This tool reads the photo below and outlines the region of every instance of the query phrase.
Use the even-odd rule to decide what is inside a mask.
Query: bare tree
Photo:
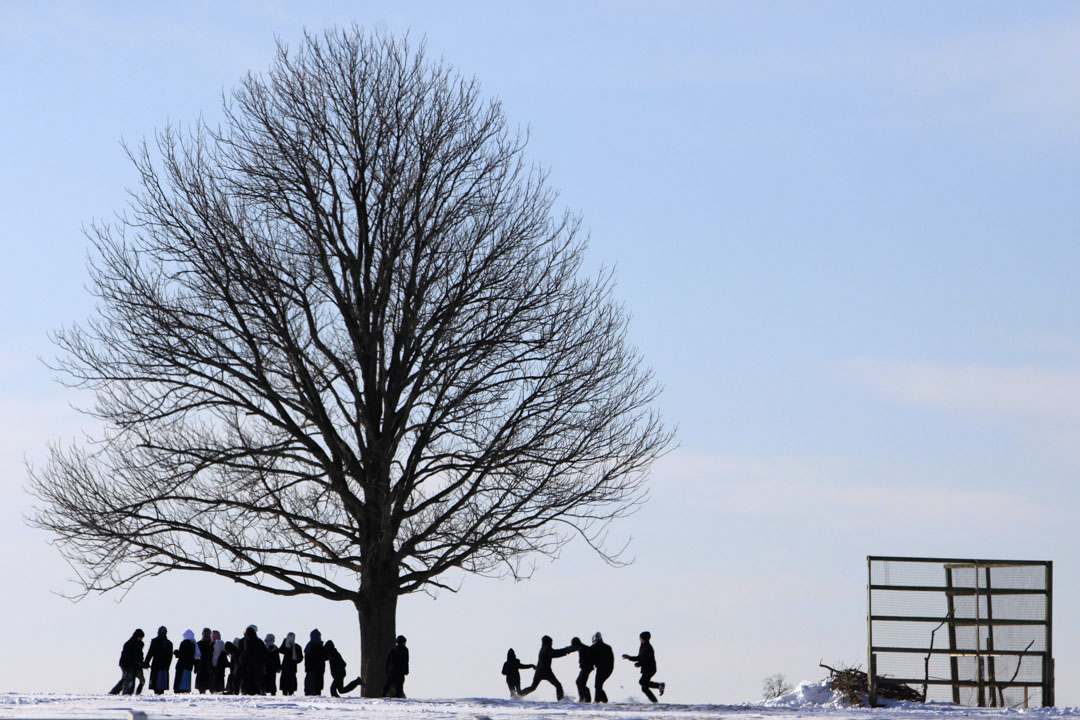
[[[457,586],[447,571],[525,577],[535,553],[550,555],[578,535],[611,562],[620,556],[605,543],[606,527],[642,502],[647,469],[672,440],[651,406],[659,388],[626,340],[627,314],[611,297],[611,275],[582,276],[583,241],[576,216],[557,214],[543,174],[524,162],[524,138],[510,131],[498,101],[483,102],[477,86],[405,41],[352,29],[308,37],[295,52],[281,45],[267,75],[249,74],[225,101],[222,127],[168,128],[129,152],[142,181],[117,223],[94,225],[90,272],[98,309],[87,323],[56,333],[64,382],[94,391],[92,413],[106,429],[88,442],[53,448],[47,465],[30,470],[29,489],[41,502],[30,522],[51,532],[79,572],[83,594],[127,587],[141,579],[174,570],[209,572],[278,596],[308,594],[355,604],[362,634],[362,673],[371,694],[380,694],[400,594]]]

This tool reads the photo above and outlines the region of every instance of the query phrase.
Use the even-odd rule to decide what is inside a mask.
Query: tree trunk
[[[361,676],[365,685],[363,697],[382,697],[387,678],[386,661],[389,652],[395,644],[396,632],[396,608],[398,598],[396,576],[374,584],[366,589],[361,600],[356,603],[359,619],[361,638]]]

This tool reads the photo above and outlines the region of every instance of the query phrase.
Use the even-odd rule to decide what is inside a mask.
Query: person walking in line
[[[589,677],[595,666],[592,648],[583,644],[579,637],[573,637],[571,641],[571,647],[573,651],[578,653],[579,665],[579,673],[575,681],[578,692],[578,701],[588,703],[592,700],[588,684]]]
[[[167,636],[167,629],[164,625],[157,630],[157,636],[151,640],[144,662],[144,667],[150,668],[150,684],[155,694],[160,695],[169,687],[169,671],[173,658],[173,645]]]
[[[200,639],[196,644],[195,667],[195,688],[200,693],[205,693],[211,689],[213,670],[212,662],[214,645],[210,628],[204,628]]]
[[[233,641],[225,643],[225,652],[227,653],[229,674],[225,687],[225,694],[236,695],[240,694],[240,688],[241,670],[240,672],[242,638],[236,637]]]
[[[596,671],[594,699],[596,703],[607,703],[608,699],[603,687],[605,681],[611,676],[614,666],[614,655],[611,647],[603,641],[600,631],[593,635],[591,648]]]
[[[245,631],[245,636],[241,639],[240,650],[240,691],[246,695],[263,695],[263,685],[267,656],[266,644],[257,636],[257,626],[249,625]]]
[[[521,663],[512,647],[507,652],[507,658],[502,667],[502,674],[504,675],[511,698],[516,699],[521,696],[521,689],[520,670],[535,668],[535,665]]]
[[[383,697],[400,698],[406,698],[403,687],[405,678],[409,673],[409,651],[406,645],[407,639],[402,635],[398,635],[395,646],[389,651],[386,662],[387,680],[383,690]]]
[[[524,688],[520,693],[522,697],[526,696],[537,689],[541,681],[548,681],[555,687],[557,700],[562,700],[564,696],[563,687],[554,674],[552,668],[552,659],[566,655],[573,651],[573,647],[568,646],[557,650],[553,646],[553,639],[545,634],[542,638],[541,648],[539,652],[534,674],[533,681],[528,688]]]
[[[321,695],[324,683],[326,657],[320,631],[315,629],[310,632],[310,641],[304,649],[304,660],[305,674],[304,691],[306,696],[316,696]]]
[[[192,675],[195,665],[195,659],[197,648],[194,638],[194,632],[188,628],[183,634],[183,639],[173,654],[177,659],[173,687],[174,693],[190,693],[192,686]]]
[[[226,644],[223,640],[219,630],[214,630],[211,634],[211,639],[213,643],[213,649],[211,659],[212,672],[210,688],[210,692],[216,694],[224,693],[226,691],[225,672],[229,665],[229,654],[226,649]]]
[[[277,689],[277,675],[281,666],[281,660],[278,647],[275,643],[275,634],[267,634],[264,641],[266,649],[266,656],[264,668],[263,683],[263,690],[265,694],[276,695]]]
[[[346,673],[347,664],[331,639],[325,642],[324,648],[332,679],[330,693],[332,697],[338,697],[364,685],[360,677],[356,677],[352,682],[345,684],[344,680]]]
[[[142,655],[144,631],[140,629],[136,629],[131,637],[123,645],[119,663],[122,673],[120,681],[110,690],[110,694],[119,694],[130,695],[134,693],[136,677],[142,675],[143,653]]]
[[[640,644],[638,653],[635,657],[623,654],[623,658],[634,662],[636,666],[640,668],[641,676],[639,682],[643,692],[651,702],[657,702],[657,697],[651,692],[651,688],[658,688],[661,697],[664,693],[666,684],[662,682],[653,682],[652,678],[657,670],[654,652],[650,642],[651,638],[651,632],[645,631],[639,634]]]
[[[304,657],[302,649],[295,641],[295,633],[289,632],[279,650],[281,657],[280,674],[280,688],[283,695],[290,696],[297,690],[297,671],[299,663]]]

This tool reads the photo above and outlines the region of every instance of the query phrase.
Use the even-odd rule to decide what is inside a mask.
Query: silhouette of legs
[[[541,681],[545,680],[549,682],[555,687],[557,700],[562,700],[564,696],[563,688],[561,684],[551,671],[542,672],[538,671],[534,674],[533,683],[527,688],[521,690],[520,695],[524,697],[537,689]]]

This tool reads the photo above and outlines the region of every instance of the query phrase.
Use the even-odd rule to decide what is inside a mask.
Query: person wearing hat
[[[321,637],[321,633],[317,628],[310,632],[310,639],[303,652],[303,656],[305,672],[304,691],[305,696],[316,696],[321,695],[324,683],[326,664],[326,657],[323,643]]]
[[[607,703],[608,699],[603,687],[604,683],[612,674],[614,666],[614,655],[611,647],[604,642],[600,632],[593,634],[591,647],[596,671],[595,678],[594,699],[596,703]]]
[[[636,666],[640,668],[641,676],[639,683],[644,693],[651,702],[657,702],[657,697],[651,692],[651,688],[658,688],[661,697],[664,693],[665,683],[651,681],[657,670],[654,652],[650,642],[652,636],[647,630],[639,634],[640,644],[639,651],[636,656],[622,655],[623,658],[634,662]]]
[[[406,637],[400,634],[396,639],[395,645],[388,654],[386,662],[387,681],[383,691],[383,697],[405,698],[403,686],[406,676],[409,672],[409,651],[406,645]]]

